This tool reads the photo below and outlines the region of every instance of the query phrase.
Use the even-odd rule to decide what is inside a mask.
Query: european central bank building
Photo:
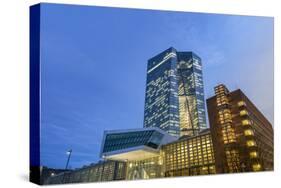
[[[144,128],[117,130],[105,130],[102,141],[100,155],[101,161],[79,169],[54,175],[47,179],[43,184],[49,184],[106,181],[121,180],[148,179],[164,177],[189,176],[223,173],[264,171],[273,170],[273,129],[270,123],[240,89],[231,92],[222,84],[215,87],[215,95],[207,100],[210,130],[206,125],[201,59],[194,52],[178,52],[175,48],[170,48],[148,60],[145,101],[144,122]]]
[[[201,58],[192,52],[179,52],[172,47],[168,49],[148,60],[145,99],[144,122],[144,127],[157,127],[163,130],[173,136],[195,136],[202,130],[207,128],[206,124],[206,120],[204,100],[204,95]]]

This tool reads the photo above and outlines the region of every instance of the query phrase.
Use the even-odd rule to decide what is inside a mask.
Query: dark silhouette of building
[[[41,168],[41,175],[40,177],[41,185],[45,183],[43,182],[46,182],[48,178],[54,176],[58,174],[60,174],[64,172],[70,172],[71,170],[60,169],[50,168],[44,166],[42,167]]]

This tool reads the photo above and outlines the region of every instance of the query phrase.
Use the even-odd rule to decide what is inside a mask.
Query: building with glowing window
[[[127,163],[126,176],[126,180],[141,179],[149,179],[163,177],[164,175],[162,151],[161,149],[163,145],[176,141],[178,137],[173,137],[166,132],[156,127],[152,127],[148,128],[134,129],[121,130],[105,131],[104,134],[101,150],[101,157],[106,160],[122,161]]]
[[[194,52],[178,52],[172,47],[148,60],[145,100],[144,121],[144,127],[158,127],[173,136],[196,135],[202,130],[206,128],[206,122],[204,100],[204,94],[202,74],[202,68],[201,59]]]
[[[105,161],[101,161],[95,164],[91,164],[74,170],[71,170],[57,174],[52,175],[43,182],[43,184],[55,184],[74,183],[93,182],[108,181],[121,180],[125,180],[126,176],[126,163],[121,161],[114,161],[109,160]]]
[[[195,136],[187,136],[183,137],[177,141],[167,144],[162,147],[163,158],[165,166],[165,177],[186,176],[214,174],[216,173],[214,153],[213,149],[213,145],[211,135],[209,129],[205,129]]]
[[[127,180],[140,179],[148,179],[164,177],[190,176],[197,175],[216,174],[214,153],[212,141],[211,136],[209,129],[205,129],[195,136],[185,136],[178,140],[165,144],[161,145],[161,149],[157,156],[150,157],[143,160],[139,158],[140,159],[128,160],[127,163],[127,169],[126,178]]]
[[[215,95],[207,100],[207,104],[210,126],[213,141],[217,173],[247,172],[254,171],[262,171],[273,170],[273,129],[270,123],[257,108],[240,89],[231,92],[222,84],[215,87]]]
[[[56,174],[47,178],[44,184],[51,184],[123,180],[148,179],[166,177],[189,176],[224,173],[263,171],[273,170],[273,129],[270,123],[240,89],[231,92],[222,84],[215,87],[215,95],[207,100],[208,113],[210,128],[206,128],[204,102],[204,97],[201,64],[200,58],[192,52],[177,52],[174,48],[170,48],[149,60],[148,67],[145,106],[145,115],[144,128],[105,131],[102,140],[100,156],[102,160],[98,163]]]
[[[136,129],[116,131],[105,131],[101,152],[102,159],[108,160],[121,161],[126,162],[126,180],[143,179],[148,179],[164,177],[186,176],[199,175],[214,174],[216,173],[214,153],[210,130],[208,129],[201,131],[196,136],[183,136],[179,139],[170,135],[164,131],[156,127],[150,128]]]

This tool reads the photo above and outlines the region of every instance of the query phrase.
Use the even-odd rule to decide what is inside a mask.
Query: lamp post
[[[70,159],[72,153],[72,149],[71,149],[65,153],[69,156],[68,157],[67,162],[65,168],[65,172],[63,172],[62,183],[64,183],[65,176],[66,170],[67,170]]]
[[[67,170],[70,159],[72,153],[72,149],[69,150],[69,152],[68,150],[66,154],[68,155],[68,157],[66,165],[65,170]]]

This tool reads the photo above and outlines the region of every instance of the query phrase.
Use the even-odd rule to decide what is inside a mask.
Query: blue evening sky
[[[214,94],[213,87],[219,83],[225,83],[230,90],[241,88],[273,124],[273,19],[264,17],[237,16],[176,12],[129,9],[108,8],[85,6],[78,6],[51,4],[43,4],[41,13],[41,76],[42,86],[41,95],[42,99],[41,130],[41,165],[57,168],[64,168],[67,159],[66,152],[70,148],[74,149],[70,162],[70,167],[75,168],[98,161],[101,142],[104,130],[135,128],[141,128],[143,124],[143,117],[145,93],[146,69],[147,60],[153,56],[172,46],[179,51],[193,51],[202,58],[205,95],[206,99]]]

